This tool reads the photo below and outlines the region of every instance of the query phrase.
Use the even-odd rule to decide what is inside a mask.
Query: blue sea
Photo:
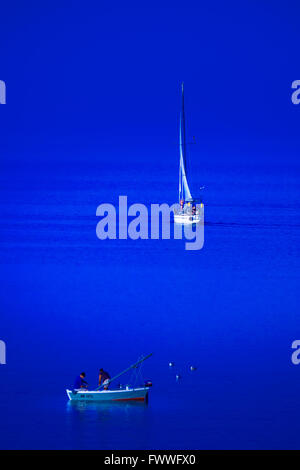
[[[299,448],[300,422],[300,366],[291,364],[292,342],[299,338],[300,222],[300,173],[297,159],[263,157],[254,159],[237,154],[194,154],[190,168],[190,185],[194,194],[204,183],[205,223],[205,244],[200,251],[186,251],[184,240],[99,240],[96,236],[96,207],[102,203],[117,204],[119,195],[128,195],[128,203],[177,203],[178,148],[166,158],[125,158],[102,166],[95,157],[61,162],[56,158],[46,164],[24,160],[22,164],[7,159],[2,165],[0,203],[1,215],[0,270],[1,294],[1,339],[7,344],[7,365],[0,365],[0,448],[5,449],[270,449]],[[153,381],[148,404],[73,405],[68,401],[65,389],[73,384],[75,377],[84,370],[91,385],[96,387],[98,371],[101,366],[114,376],[141,356],[152,352],[153,356],[143,365],[143,377]]]

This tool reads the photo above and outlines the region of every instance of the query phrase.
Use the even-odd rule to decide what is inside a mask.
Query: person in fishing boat
[[[181,210],[183,210],[184,206],[184,200],[182,199],[181,198],[180,203]]]
[[[74,389],[87,389],[88,387],[88,383],[85,379],[86,374],[84,373],[86,372],[82,372],[75,380],[74,387]]]
[[[100,387],[103,383],[104,389],[105,390],[109,389],[108,388],[110,377],[109,373],[103,370],[103,368],[101,368],[99,372],[99,380],[98,384]]]

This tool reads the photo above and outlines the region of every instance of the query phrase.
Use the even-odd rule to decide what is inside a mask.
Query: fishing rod
[[[109,384],[113,381],[115,380],[130,370],[137,367],[140,364],[150,357],[151,357],[153,353],[150,353],[150,354],[144,357],[143,357],[135,363],[120,373],[115,376],[111,379],[109,379]],[[103,384],[96,388],[96,390],[99,390],[104,387],[104,384]],[[109,385],[107,384],[105,384],[105,385]]]

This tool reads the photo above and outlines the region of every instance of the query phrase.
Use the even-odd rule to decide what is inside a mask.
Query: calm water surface
[[[205,246],[199,252],[186,252],[181,240],[119,240],[101,241],[96,238],[96,207],[103,202],[116,202],[119,195],[128,195],[129,203],[176,202],[177,160],[173,168],[157,168],[154,164],[136,163],[123,168],[92,168],[85,165],[61,165],[57,163],[48,168],[32,166],[28,168],[5,167],[1,177],[1,239],[0,248],[1,314],[0,337],[7,342],[7,365],[0,368],[1,448],[126,449],[299,448],[300,423],[300,369],[291,364],[291,342],[299,337],[300,171],[292,165],[281,167],[265,162],[255,167],[228,162],[208,162],[205,169],[194,167],[191,187],[196,188],[205,183]],[[73,405],[67,401],[65,390],[81,370],[85,370],[90,383],[96,385],[98,368],[103,367],[113,375],[149,351],[154,353],[144,366],[144,376],[154,383],[148,404]],[[198,367],[193,373],[189,369],[191,364]],[[181,380],[176,382],[175,374],[181,374]],[[174,368],[167,367],[174,360]]]

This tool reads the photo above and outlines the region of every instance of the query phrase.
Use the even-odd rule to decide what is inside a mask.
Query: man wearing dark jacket
[[[85,380],[85,376],[86,376],[85,372],[83,372],[75,379],[74,388],[75,389],[82,389],[82,388],[86,389],[88,385],[88,384]]]

